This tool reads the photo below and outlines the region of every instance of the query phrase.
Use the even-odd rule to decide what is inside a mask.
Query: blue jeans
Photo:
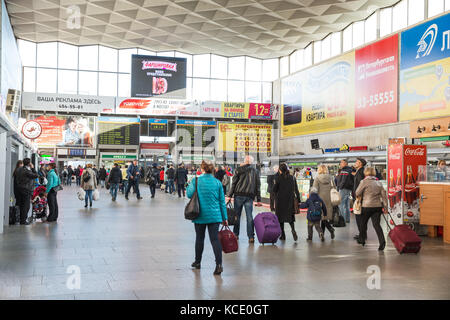
[[[165,191],[169,190],[168,192],[172,194],[175,190],[174,181],[174,179],[168,179],[167,182],[166,186],[166,190]]]
[[[85,204],[87,207],[88,203],[88,198],[91,205],[92,204],[93,198],[93,190],[85,190]]]
[[[128,197],[128,195],[130,191],[131,187],[133,187],[136,193],[137,198],[140,198],[139,182],[135,179],[128,180],[128,184],[125,193],[125,197]]]
[[[347,189],[342,189],[341,191],[340,189],[341,202],[339,205],[339,207],[341,214],[344,218],[347,223],[351,222],[350,221],[350,200],[349,198],[352,192],[351,190]]]
[[[111,183],[110,186],[110,192],[111,196],[115,199],[117,198],[117,194],[119,186],[119,184],[117,183]]]
[[[247,234],[249,239],[254,238],[254,222],[252,213],[253,209],[253,199],[248,197],[240,196],[234,196],[234,208],[238,218],[237,224],[234,225],[233,231],[237,237],[239,236],[240,226],[240,219],[243,207],[245,207],[246,216],[247,222]]]

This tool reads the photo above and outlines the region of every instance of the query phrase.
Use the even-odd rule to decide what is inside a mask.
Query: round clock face
[[[42,127],[38,122],[34,121],[28,121],[23,125],[22,132],[23,134],[26,138],[30,139],[34,139],[38,138],[41,135],[42,131]]]

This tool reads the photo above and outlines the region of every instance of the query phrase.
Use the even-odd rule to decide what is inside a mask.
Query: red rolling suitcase
[[[228,226],[222,226],[222,227],[218,235],[219,239],[221,243],[223,252],[225,253],[229,253],[233,252],[238,251],[238,242],[237,238],[233,232],[232,232]]]
[[[385,217],[384,217],[388,226],[390,230],[388,234],[390,238],[397,250],[400,254],[405,253],[416,253],[416,254],[420,251],[421,247],[421,243],[422,241],[418,235],[407,225],[397,225],[392,229],[389,223]],[[392,221],[394,221],[390,215],[389,215]]]

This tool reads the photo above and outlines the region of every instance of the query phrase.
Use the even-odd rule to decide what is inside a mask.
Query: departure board
[[[148,135],[151,137],[167,137],[168,127],[168,120],[166,119],[149,119],[149,131]]]
[[[140,119],[138,118],[105,117],[98,117],[98,144],[103,145],[139,145],[140,139]]]
[[[214,143],[215,137],[215,133],[216,121],[189,120],[177,120],[178,143],[177,147],[194,148],[192,147],[204,148]]]

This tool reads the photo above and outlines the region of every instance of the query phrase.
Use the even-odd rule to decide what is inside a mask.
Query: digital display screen
[[[99,132],[98,137],[98,144],[105,145],[139,145],[140,139],[140,118],[131,118],[109,117],[99,117],[98,124],[98,128]]]
[[[198,147],[204,148],[210,146],[215,140],[215,135],[216,121],[189,120],[177,120],[177,129],[178,135],[177,139],[178,143],[178,147],[184,147],[189,148]]]
[[[168,120],[166,119],[149,119],[149,131],[148,135],[152,137],[167,137],[168,129]]]

